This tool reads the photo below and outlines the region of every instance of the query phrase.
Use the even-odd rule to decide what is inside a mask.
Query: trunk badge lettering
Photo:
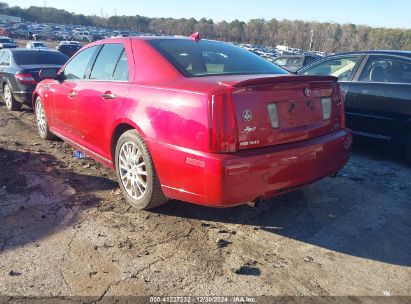
[[[250,109],[247,109],[243,111],[242,116],[243,120],[247,122],[251,121],[253,117],[252,112]]]
[[[312,96],[311,95],[311,89],[310,88],[306,88],[304,91],[304,95],[308,97]]]
[[[254,140],[256,141],[245,142],[241,142],[240,145],[241,146],[257,145],[261,143],[260,142],[259,140]]]
[[[244,132],[250,133],[251,132],[255,131],[256,129],[256,127],[251,127],[247,126],[244,130]]]

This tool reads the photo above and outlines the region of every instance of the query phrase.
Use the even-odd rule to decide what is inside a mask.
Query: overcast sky
[[[230,21],[237,19],[244,21],[255,18],[276,19],[282,19],[329,22],[363,24],[378,27],[411,28],[411,0],[342,0],[338,1],[326,0],[210,0],[203,1],[199,0],[171,0],[167,1],[155,0],[121,0],[111,1],[77,0],[0,0],[7,3],[11,6],[17,5],[25,8],[31,5],[53,7],[87,15],[109,16],[114,15],[139,15],[153,17],[195,18],[199,19],[203,17],[217,21],[225,20]]]

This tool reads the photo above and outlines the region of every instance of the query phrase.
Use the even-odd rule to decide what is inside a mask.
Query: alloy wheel
[[[46,133],[47,129],[47,124],[43,106],[41,102],[39,101],[37,101],[35,110],[38,129],[40,134],[43,135]]]
[[[11,109],[12,105],[12,97],[13,99],[11,91],[8,85],[5,85],[4,88],[4,100],[8,109]]]
[[[147,187],[147,173],[145,161],[141,152],[137,145],[134,143],[129,141],[125,141],[121,147],[118,160],[118,164],[120,177],[121,182],[128,195],[134,199],[141,199],[144,195],[146,191]]]

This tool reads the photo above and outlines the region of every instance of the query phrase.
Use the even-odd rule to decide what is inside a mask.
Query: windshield
[[[177,68],[180,72],[186,76],[226,75],[263,74],[289,74],[287,72],[257,55],[247,51],[239,47],[225,43],[205,40],[196,41],[179,39],[161,39],[157,40],[150,40],[149,43],[156,49]]]
[[[0,43],[13,43],[15,42],[11,39],[7,38],[0,38]]]
[[[40,42],[35,42],[34,41],[33,46],[38,47],[46,47],[46,45]]]
[[[37,51],[28,51],[14,52],[14,58],[18,66],[19,65],[44,64],[57,65],[62,65],[68,60],[67,56],[59,52],[54,51],[48,52],[36,50]]]

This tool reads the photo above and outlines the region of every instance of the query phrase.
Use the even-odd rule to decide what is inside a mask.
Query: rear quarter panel
[[[130,90],[129,95],[134,97],[122,105],[113,127],[113,132],[118,125],[126,123],[132,126],[141,134],[149,149],[161,183],[170,187],[179,187],[188,183],[187,179],[191,179],[190,174],[182,174],[186,168],[185,150],[197,153],[208,150],[208,94],[179,91],[180,90],[154,88],[140,85],[133,85]]]

